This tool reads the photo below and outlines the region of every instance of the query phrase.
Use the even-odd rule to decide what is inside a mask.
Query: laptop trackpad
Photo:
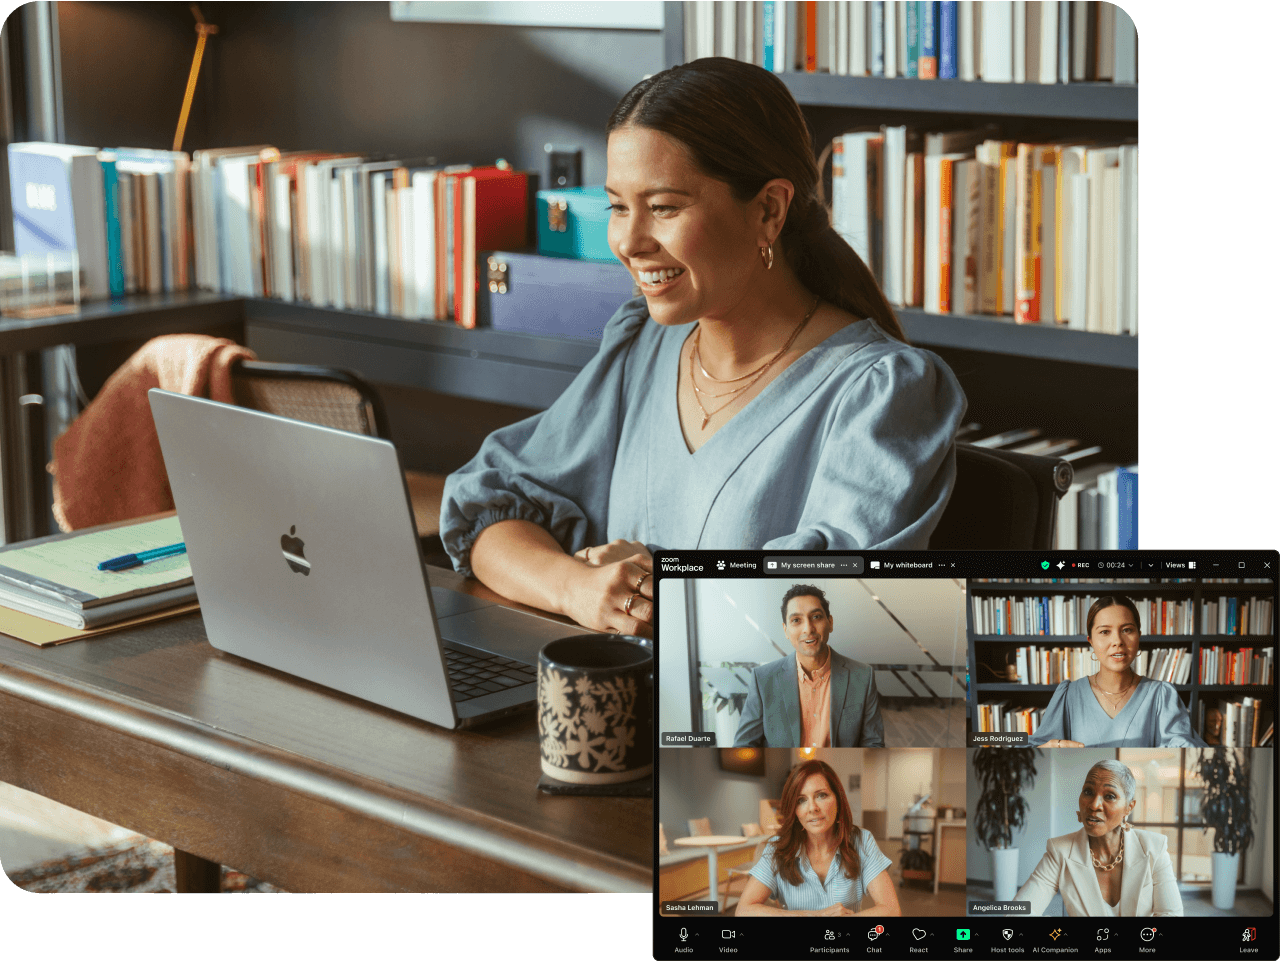
[[[529,664],[536,664],[539,650],[548,642],[560,638],[589,632],[578,626],[565,624],[496,605],[461,613],[448,618],[439,617],[439,627],[443,639],[473,647]]]
[[[484,600],[450,589],[432,586],[431,590],[435,612],[438,620],[485,607],[492,606],[492,602]]]

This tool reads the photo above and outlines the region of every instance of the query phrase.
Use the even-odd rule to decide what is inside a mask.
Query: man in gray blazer
[[[883,725],[871,666],[843,657],[828,646],[834,624],[824,592],[813,585],[794,585],[782,599],[783,630],[796,653],[754,668],[734,746],[781,747],[828,746],[837,747],[884,747]],[[801,702],[810,713],[809,738],[805,738]],[[823,720],[823,714],[829,714],[829,738]]]

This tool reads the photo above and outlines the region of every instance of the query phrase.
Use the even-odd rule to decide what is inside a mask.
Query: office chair
[[[233,398],[239,406],[360,434],[390,439],[389,422],[379,396],[374,387],[355,374],[340,368],[243,360],[237,360],[231,368]],[[416,527],[427,561],[449,566],[439,535],[440,508],[445,476],[406,470],[405,477],[410,496]]]
[[[1060,459],[981,448],[965,443],[957,443],[957,476],[955,489],[929,544],[930,549],[1045,550],[1052,548],[1058,501],[1069,489],[1073,475],[1071,464]]]

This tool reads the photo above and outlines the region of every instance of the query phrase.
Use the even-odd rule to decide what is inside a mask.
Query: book
[[[937,79],[939,75],[939,26],[937,12],[939,4],[935,2],[922,2],[917,5],[919,9],[919,52],[918,75],[920,79]]]
[[[849,22],[850,38],[849,45],[850,49],[849,74],[855,76],[866,76],[868,72],[868,3],[864,0],[852,0],[849,4],[850,9]]]
[[[981,4],[981,79],[986,82],[1010,82],[1014,81],[1013,64],[1013,0],[984,0]]]
[[[456,213],[455,228],[455,288],[454,317],[459,326],[476,327],[477,253],[483,250],[518,250],[527,245],[528,174],[503,167],[494,167],[460,173],[454,180]]]
[[[122,240],[119,213],[119,181],[114,153],[107,151],[100,151],[98,155],[103,175],[104,205],[109,283],[109,291],[112,296],[122,296],[125,292]]]
[[[885,77],[885,2],[881,0],[868,0],[868,22],[867,27],[868,45],[868,61],[870,77]]]
[[[906,57],[904,65],[904,76],[908,78],[916,78],[922,76],[919,72],[919,62],[921,54],[921,38],[920,33],[921,7],[928,5],[920,2],[906,2],[905,7],[905,31]]]
[[[952,187],[951,285],[950,306],[953,313],[974,315],[978,308],[977,300],[979,224],[979,166],[976,158],[966,158],[954,164]]]
[[[883,126],[881,130],[883,141],[882,185],[881,190],[883,210],[884,257],[881,273],[881,285],[886,298],[892,305],[901,306],[905,303],[904,276],[905,176],[908,131],[905,126]]]
[[[15,254],[36,256],[52,252],[76,252],[83,276],[79,291],[82,299],[107,298],[110,292],[103,171],[95,148],[42,142],[10,143],[8,150],[11,202],[14,220]]]
[[[188,556],[183,553],[123,571],[99,571],[96,564],[110,558],[180,542],[183,536],[176,516],[84,532],[75,532],[12,545],[0,550],[0,605],[80,629],[151,612],[159,604],[187,603],[195,597]],[[161,594],[147,602],[139,599]]]
[[[943,79],[956,79],[958,75],[959,52],[958,47],[958,2],[938,2],[938,55],[939,67],[938,78]]]

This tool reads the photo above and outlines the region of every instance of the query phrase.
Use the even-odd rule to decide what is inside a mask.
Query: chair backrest
[[[745,837],[759,836],[763,833],[760,824],[753,822],[748,822],[741,825],[742,832]]]
[[[1073,471],[1069,463],[1061,459],[987,449],[957,442],[957,476],[955,489],[928,546],[933,549],[1018,550],[1051,550],[1057,511],[1057,502],[1070,487]]]
[[[711,836],[712,832],[709,817],[704,817],[688,820],[689,831],[691,836]]]
[[[664,827],[662,823],[659,823],[658,827],[659,855],[665,855],[669,853],[666,835]]]
[[[339,368],[242,360],[232,366],[232,389],[236,403],[248,408],[360,434],[389,438],[388,422],[381,401],[375,389],[355,374]]]

